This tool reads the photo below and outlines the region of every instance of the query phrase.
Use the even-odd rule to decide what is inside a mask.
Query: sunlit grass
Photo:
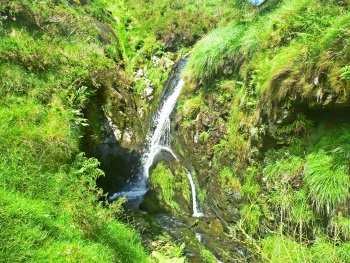
[[[83,113],[91,97],[95,95],[96,90],[102,88],[106,72],[112,69],[117,72],[116,57],[111,57],[113,47],[109,47],[109,56],[105,55],[105,47],[98,38],[99,32],[92,17],[83,10],[92,6],[71,6],[65,1],[60,1],[55,4],[51,1],[3,1],[0,7],[0,75],[0,221],[1,231],[0,262],[148,262],[148,257],[141,244],[139,234],[129,227],[119,222],[116,215],[121,212],[121,202],[103,205],[99,200],[102,196],[102,190],[96,187],[96,179],[104,173],[97,168],[99,164],[97,160],[87,158],[79,153],[82,134],[87,122]],[[10,18],[4,22],[2,17],[6,13]],[[94,8],[89,10],[95,15],[99,13]]]
[[[345,203],[345,202],[349,196],[350,179],[347,171],[347,167],[334,164],[332,156],[327,155],[324,151],[319,151],[319,152],[308,155],[307,160],[307,165],[305,175],[305,181],[309,191],[309,197],[316,208],[317,212],[322,212],[330,215],[334,209]]]

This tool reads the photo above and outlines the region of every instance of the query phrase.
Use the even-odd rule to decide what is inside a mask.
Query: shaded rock
[[[140,160],[141,156],[139,152],[122,147],[119,143],[115,135],[115,132],[111,126],[109,126],[110,122],[106,117],[105,123],[102,127],[104,135],[105,136],[102,140],[100,144],[95,146],[92,152],[92,156],[97,158],[101,162],[100,168],[105,172],[105,176],[97,179],[97,183],[104,191],[110,194],[120,191],[127,182],[132,181],[137,174],[140,164]]]
[[[152,215],[160,213],[165,213],[167,209],[166,210],[167,205],[159,200],[157,191],[155,190],[150,189],[146,194],[143,201],[139,206],[140,209]]]

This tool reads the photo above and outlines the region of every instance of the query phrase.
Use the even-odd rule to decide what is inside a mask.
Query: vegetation
[[[177,166],[174,172],[168,167],[167,163],[163,161],[163,162],[158,163],[154,170],[153,170],[150,178],[150,182],[153,189],[158,187],[161,189],[161,193],[158,197],[160,202],[164,200],[166,205],[170,207],[170,212],[173,214],[180,214],[184,213],[185,206],[191,204],[191,192],[186,173],[184,171],[182,166]],[[181,204],[177,203],[176,200],[182,200]]]
[[[349,1],[334,1],[307,0],[303,1],[267,1],[258,8],[232,1],[232,13],[228,22],[222,24],[199,41],[194,47],[183,75],[187,82],[179,108],[179,119],[185,123],[180,126],[179,134],[183,134],[192,154],[204,160],[197,165],[197,170],[211,178],[200,187],[208,187],[211,182],[219,182],[221,192],[236,199],[231,203],[240,202],[240,219],[233,224],[232,238],[244,241],[253,253],[252,259],[265,262],[347,262],[349,253],[347,249],[349,214],[347,207],[349,200],[349,177],[348,120],[343,116],[349,105],[343,102],[349,100],[349,22]],[[221,209],[222,195],[212,190],[210,203]],[[183,107],[201,98],[194,115]],[[192,143],[189,139],[197,134],[199,138]],[[208,164],[212,165],[208,173]]]
[[[87,106],[91,98],[105,87],[102,79],[110,71],[115,71],[119,59],[118,46],[111,44],[104,45],[98,37],[101,32],[94,24],[102,22],[95,17],[99,9],[93,4],[83,7],[69,5],[66,1],[42,1],[38,2],[26,1],[0,1],[0,72],[1,76],[0,85],[0,175],[0,213],[1,237],[0,262],[148,262],[148,256],[141,244],[139,235],[130,227],[116,220],[121,211],[121,201],[104,205],[100,202],[103,190],[97,188],[95,180],[104,173],[98,169],[98,160],[79,154],[84,128],[92,121],[86,119],[84,114],[89,110]]]
[[[349,176],[350,130],[348,120],[342,116],[348,108],[350,80],[349,51],[350,28],[349,1],[299,0],[270,0],[258,7],[243,1],[186,0],[180,1],[93,0],[21,1],[0,0],[0,218],[0,262],[115,262],[184,261],[182,247],[171,252],[157,251],[150,257],[141,245],[139,234],[118,219],[122,210],[121,201],[112,204],[102,203],[103,195],[95,182],[103,174],[96,159],[85,157],[81,152],[84,142],[100,139],[100,103],[108,115],[116,112],[125,118],[125,105],[118,105],[105,95],[112,90],[122,97],[126,97],[148,116],[157,103],[171,66],[178,58],[192,50],[184,76],[186,83],[178,109],[178,132],[186,143],[183,152],[203,176],[195,180],[203,191],[198,195],[201,201],[211,198],[210,204],[214,206],[217,196],[227,196],[237,202],[240,218],[231,220],[232,240],[244,241],[254,260],[272,262],[350,262]],[[162,189],[157,197],[179,215],[185,207],[190,209],[191,199],[186,173],[178,167],[159,163],[152,173],[151,184]],[[200,255],[205,262],[217,261],[210,251],[203,248]],[[128,118],[123,125],[123,129],[132,123]],[[227,204],[222,202],[220,210]]]

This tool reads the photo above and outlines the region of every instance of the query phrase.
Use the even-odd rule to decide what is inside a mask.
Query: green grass
[[[113,77],[108,77],[109,81],[121,83],[118,61],[118,47],[111,44],[102,44],[99,38],[100,30],[95,26],[96,16],[105,21],[107,18],[99,15],[101,5],[71,6],[65,1],[20,1],[0,1],[0,11],[1,17],[5,14],[10,17],[0,21],[0,118],[0,220],[1,232],[0,262],[149,262],[148,256],[141,244],[140,236],[131,227],[121,223],[117,219],[121,209],[121,202],[104,205],[99,201],[102,196],[102,190],[97,188],[96,179],[103,174],[96,159],[85,157],[79,152],[86,125],[99,119],[96,115],[88,120],[84,113],[90,110],[87,106],[92,99],[96,100],[97,93],[110,86],[105,80],[110,71],[115,73]]]
[[[206,144],[204,149],[199,146],[198,152],[203,153],[202,160],[212,160],[213,167],[211,175],[220,177],[222,189],[230,187],[230,179],[237,175],[242,183],[241,191],[244,202],[240,206],[242,234],[252,232],[254,241],[261,245],[264,253],[263,259],[272,262],[322,262],[322,257],[326,261],[345,262],[348,257],[348,225],[349,212],[346,205],[349,201],[349,127],[336,124],[306,108],[324,110],[316,104],[317,96],[325,98],[329,94],[335,95],[339,101],[347,100],[349,92],[349,5],[349,1],[294,0],[290,1],[267,1],[259,8],[251,7],[244,1],[231,1],[233,11],[229,22],[222,20],[220,26],[210,32],[194,46],[183,76],[187,81],[179,106],[179,119],[187,121],[180,126],[180,133],[189,140],[198,131],[200,144]],[[205,129],[195,120],[197,116],[205,116],[212,113],[210,126],[218,127],[222,123],[225,131],[215,138],[214,128]],[[198,93],[203,98],[200,106],[196,108],[196,115],[183,110],[183,105],[191,104]]]
[[[261,252],[264,258],[267,258],[267,262],[298,262],[302,263],[311,262],[319,263],[324,262],[330,262],[343,263],[347,262],[349,254],[348,253],[348,243],[342,243],[339,247],[329,242],[323,237],[316,239],[314,243],[308,248],[299,243],[294,241],[291,237],[280,235],[272,235],[274,236],[269,236],[262,240],[262,250]]]
[[[341,94],[346,91],[346,81],[338,82],[342,69],[347,65],[348,51],[348,29],[349,17],[347,11],[348,5],[346,4],[342,7],[335,5],[322,3],[317,0],[306,0],[304,1],[281,1],[279,5],[275,4],[275,9],[265,14],[263,10],[247,24],[247,17],[235,20],[224,27],[220,27],[198,42],[192,52],[187,68],[195,77],[199,81],[205,81],[217,76],[239,74],[247,83],[251,83],[258,93],[265,93],[267,101],[272,96],[277,103],[283,100],[297,91],[308,94],[312,88],[307,81],[307,77],[313,70],[322,76],[322,72],[328,72],[328,78],[320,85],[327,90],[329,82],[334,90]],[[338,52],[331,61],[327,50]],[[249,9],[243,8],[243,12],[250,13]],[[295,76],[299,76],[299,81],[295,80]],[[256,78],[251,79],[254,73]]]
[[[0,201],[1,205],[0,222],[3,227],[0,235],[2,240],[1,253],[1,262],[67,262],[71,261],[80,262],[147,262],[147,257],[140,243],[139,236],[133,230],[117,221],[114,216],[120,209],[120,204],[116,203],[105,209],[96,202],[100,192],[96,188],[95,179],[104,173],[97,168],[98,164],[97,160],[88,159],[79,154],[74,163],[69,167],[65,167],[59,172],[53,173],[47,172],[38,178],[33,177],[25,183],[34,185],[39,189],[28,189],[29,192],[20,193],[19,189],[7,189],[2,186],[0,189],[1,195]],[[12,171],[13,180],[20,176],[18,172]],[[28,166],[25,172],[30,173]],[[2,169],[7,164],[1,164]]]
[[[245,204],[241,210],[241,222],[242,226],[246,229],[248,234],[251,235],[257,234],[259,229],[260,222],[262,214],[260,207],[256,204]]]
[[[311,254],[307,249],[307,248],[294,241],[292,238],[281,236],[269,236],[262,241],[262,252],[269,260],[268,262],[276,263],[279,262],[288,262],[292,263],[299,262],[313,262]]]
[[[238,64],[240,59],[239,49],[240,45],[240,40],[245,30],[243,26],[236,25],[236,23],[232,23],[223,28],[220,28],[212,32],[200,41],[194,48],[189,59],[187,67],[194,71],[196,78],[203,80],[208,80],[218,75],[225,65],[225,60],[230,60],[231,64],[230,67],[235,67],[235,64]]]
[[[318,153],[313,153],[307,156],[307,166],[305,174],[305,183],[309,190],[309,197],[318,212],[322,212],[328,214],[332,214],[333,210],[345,203],[349,196],[350,179],[347,170],[347,166],[338,166],[333,163],[333,158],[323,151],[316,152]]]

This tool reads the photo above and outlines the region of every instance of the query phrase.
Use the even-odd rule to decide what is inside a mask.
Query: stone
[[[146,96],[147,97],[151,96],[152,95],[154,90],[153,89],[151,86],[149,86],[144,89],[144,93]]]
[[[197,129],[194,137],[194,143],[197,144],[199,140],[199,133]]]
[[[136,73],[134,80],[137,81],[141,79],[144,75],[144,73],[143,69],[139,69]]]
[[[258,134],[258,128],[254,127],[253,126],[250,130],[250,134],[252,138],[253,136],[253,138],[257,136]]]
[[[171,60],[164,56],[160,59],[160,63],[162,67],[163,71],[167,70],[167,69],[172,67],[175,63],[175,62]]]
[[[157,56],[153,56],[152,59],[152,60],[154,67],[157,67],[159,63],[159,59],[160,60]]]

